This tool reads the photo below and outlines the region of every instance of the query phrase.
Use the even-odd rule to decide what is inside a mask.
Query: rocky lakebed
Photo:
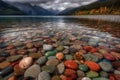
[[[21,23],[8,25],[12,27],[10,27],[1,29],[0,38],[0,80],[120,80],[120,38],[116,37],[114,37],[110,34],[106,32],[102,32],[93,28],[83,27],[83,25],[74,25],[71,23],[67,24],[67,25],[63,23],[58,23],[52,24],[49,22],[47,23],[35,23],[23,24]],[[18,27],[21,26],[23,27]],[[27,27],[30,26],[32,27]],[[42,27],[45,26],[47,27]]]

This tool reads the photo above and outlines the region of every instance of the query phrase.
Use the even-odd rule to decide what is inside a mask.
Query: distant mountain
[[[89,11],[93,9],[99,9],[101,7],[105,7],[105,6],[111,10],[111,11],[120,10],[120,0],[99,0],[95,2],[90,4],[78,7],[70,10],[66,10],[66,13],[65,10],[62,12],[60,13],[64,13],[59,15],[73,15],[75,12],[80,11]]]
[[[0,15],[25,15],[25,13],[14,7],[0,0]]]
[[[15,7],[21,11],[27,14],[28,15],[53,15],[55,14],[43,8],[38,6],[34,6],[28,3],[24,3],[12,2],[6,2],[9,4]]]

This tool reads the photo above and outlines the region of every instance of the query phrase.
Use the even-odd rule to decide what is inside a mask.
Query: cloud
[[[46,9],[54,10],[57,11],[61,11],[67,8],[71,8],[76,7],[83,5],[86,5],[91,3],[95,1],[98,1],[96,0],[3,0],[6,1],[17,2],[26,3],[30,3],[34,5],[38,5]]]

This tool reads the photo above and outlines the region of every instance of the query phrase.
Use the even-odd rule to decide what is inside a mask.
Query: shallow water
[[[9,47],[9,45],[13,45],[16,42],[21,42],[25,44],[21,47],[15,47],[18,51],[21,49],[29,50],[29,49],[25,47],[27,43],[32,43],[37,42],[37,44],[42,41],[42,45],[47,44],[55,44],[53,43],[66,47],[67,42],[63,42],[65,41],[69,41],[67,47],[68,48],[72,45],[76,44],[78,42],[82,48],[82,50],[84,46],[92,46],[97,49],[97,48],[101,46],[110,52],[113,51],[118,52],[119,57],[115,56],[115,58],[119,58],[119,59],[114,61],[118,61],[120,60],[120,54],[119,56],[120,50],[120,37],[119,33],[120,29],[119,24],[120,23],[108,22],[97,20],[89,20],[77,18],[73,18],[59,17],[10,17],[6,18],[2,17],[1,19],[0,17],[0,50],[6,51],[7,47]],[[41,50],[40,52],[44,54],[43,50],[39,49]],[[39,50],[37,47],[36,49],[39,51]],[[7,80],[8,77],[4,79]],[[53,76],[52,74],[51,76]]]

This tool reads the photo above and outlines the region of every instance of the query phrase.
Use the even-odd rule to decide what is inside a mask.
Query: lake
[[[97,63],[100,61],[105,58],[106,59],[109,61],[113,62],[118,61],[120,60],[120,23],[115,21],[106,21],[102,20],[86,19],[82,17],[73,17],[75,16],[70,17],[58,16],[50,17],[42,16],[44,17],[28,16],[15,16],[13,17],[9,16],[4,17],[0,17],[0,58],[3,57],[7,58],[7,57],[20,54],[20,55],[27,56],[27,55],[30,56],[30,54],[35,53],[39,53],[43,54],[41,55],[46,57],[45,52],[57,49],[58,52],[63,52],[65,57],[68,54],[73,56],[78,54],[72,54],[78,52],[80,51],[78,50],[86,50],[85,53],[93,53],[95,52],[102,53],[102,57],[104,54],[104,52],[110,53],[113,56],[114,60],[112,61],[112,60],[105,57],[100,59],[99,61],[93,61]],[[0,74],[4,79],[8,79],[8,74],[6,73],[0,73]],[[64,53],[64,50],[69,50],[69,49],[73,50],[72,52]],[[0,71],[4,70],[5,66],[1,67],[0,67]],[[8,65],[9,63],[10,62],[15,62],[8,59]],[[33,60],[34,64],[35,62],[38,58],[38,57]],[[3,61],[1,59],[0,66],[1,66],[2,62],[4,62],[5,58]],[[80,54],[86,60],[90,58],[87,58]],[[55,74],[60,75],[56,73],[52,73],[51,77],[55,75],[52,74]],[[65,59],[61,59],[60,62],[66,60],[66,57]],[[90,49],[95,49],[92,51],[90,51]],[[75,58],[72,60],[77,59],[78,61],[78,58]],[[98,57],[100,55],[94,55]],[[8,72],[11,73],[13,73],[13,71]],[[52,49],[50,48],[51,46],[52,48]],[[15,51],[15,52],[13,51],[14,49]],[[23,52],[21,51],[22,49],[23,51]],[[56,57],[53,55],[52,55],[52,56]],[[6,68],[8,66],[7,64]],[[21,79],[22,78],[18,79],[21,80]],[[30,43],[32,44],[27,44]],[[4,53],[5,55],[2,54]],[[52,54],[47,54],[50,55]],[[90,59],[91,61],[91,56]],[[43,46],[44,44],[44,48]],[[62,49],[61,47],[62,45]]]

